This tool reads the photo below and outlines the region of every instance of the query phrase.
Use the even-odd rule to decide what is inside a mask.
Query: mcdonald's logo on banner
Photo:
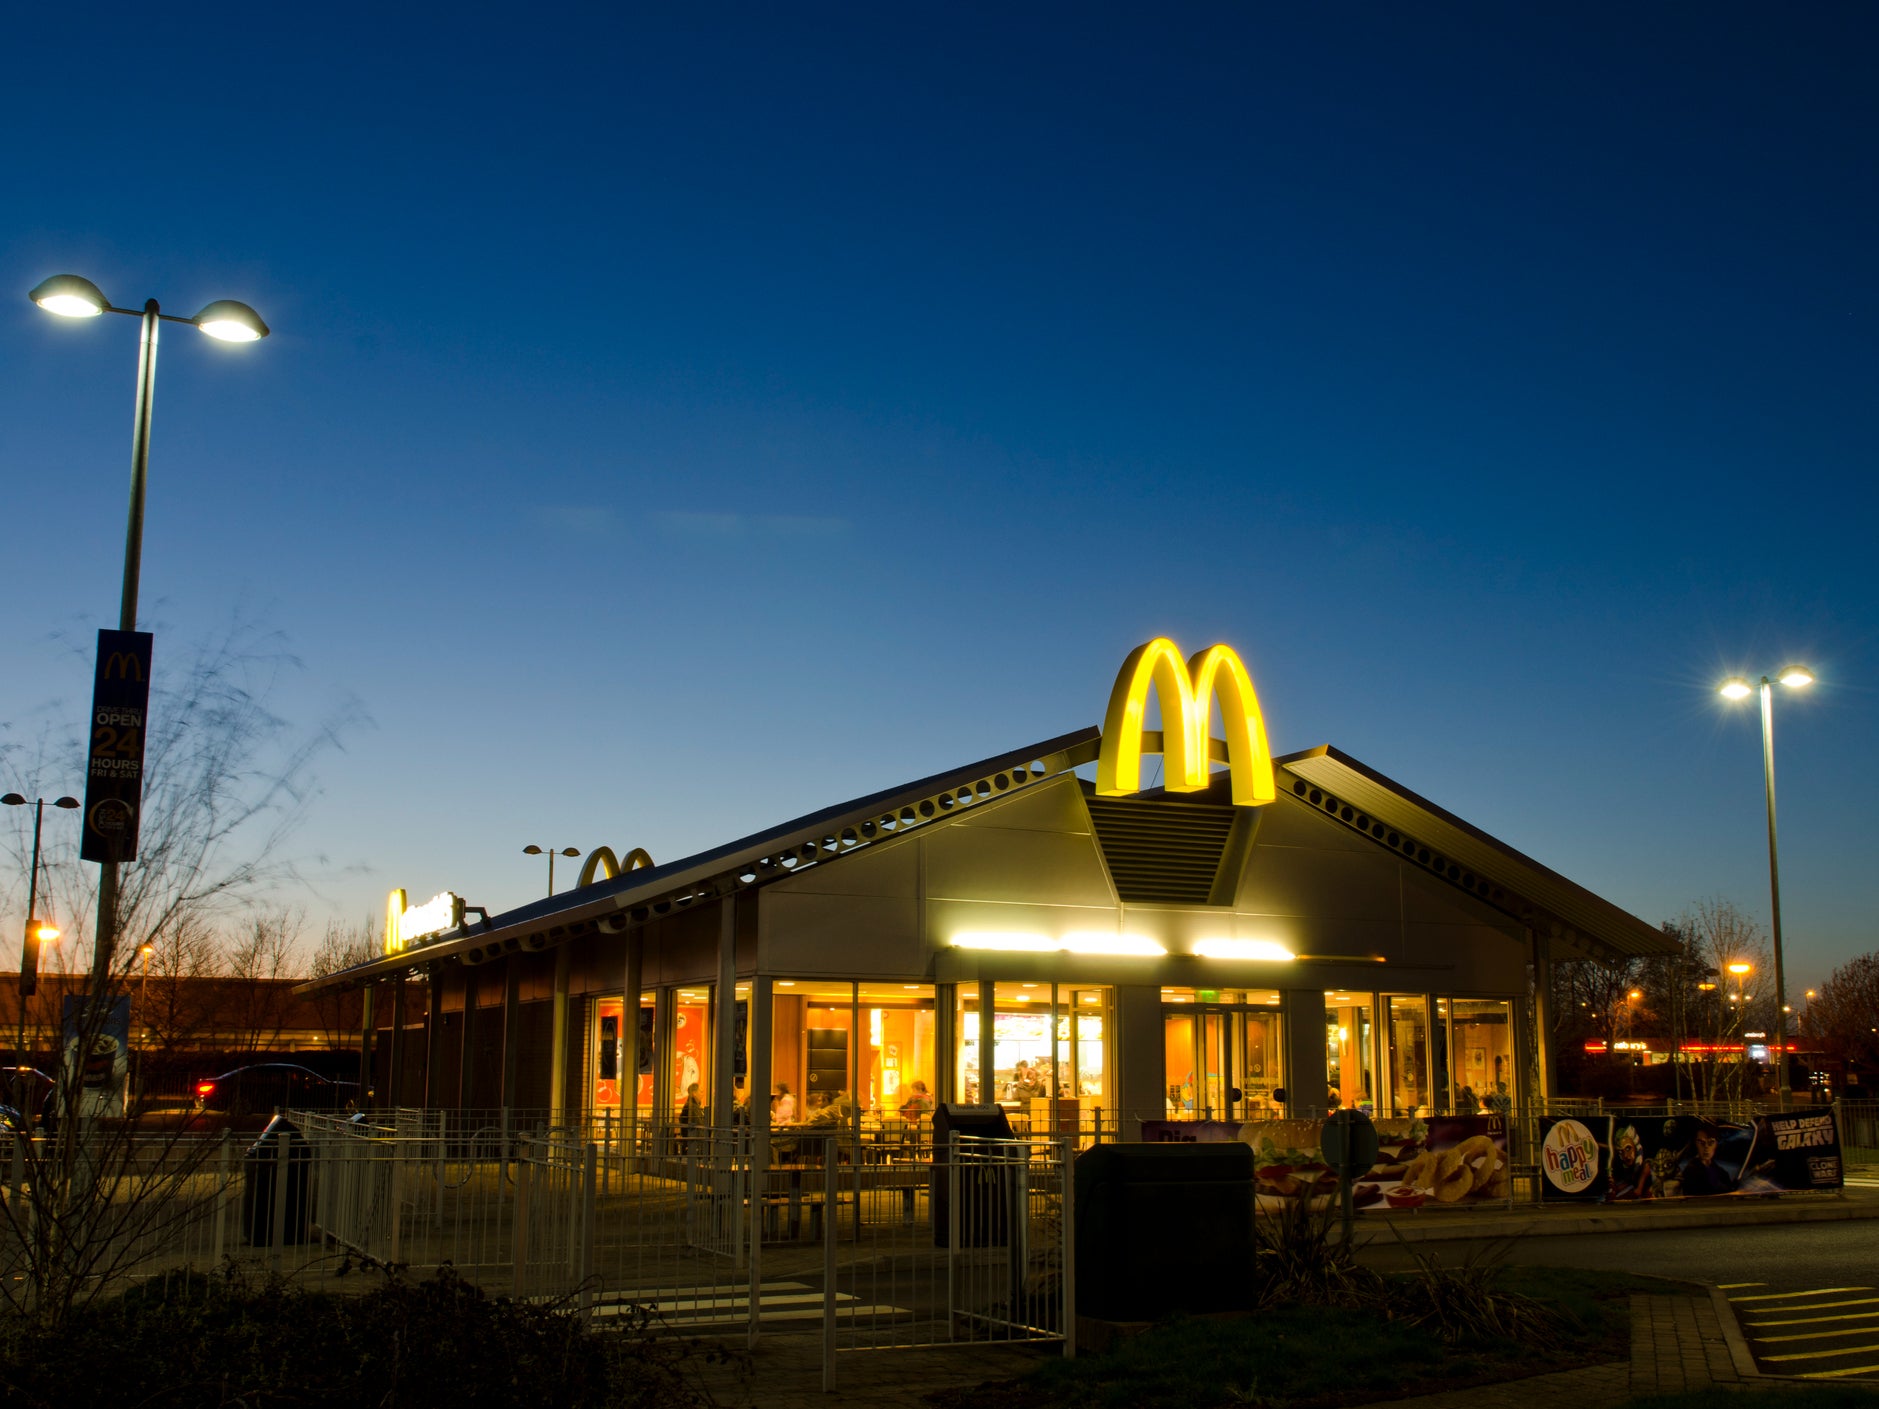
[[[1160,637],[1133,650],[1117,676],[1106,713],[1098,762],[1096,792],[1102,796],[1123,796],[1141,791],[1141,755],[1158,752],[1164,757],[1165,789],[1178,793],[1201,791],[1211,785],[1211,762],[1222,761],[1229,765],[1232,801],[1239,806],[1260,806],[1275,800],[1273,767],[1263,716],[1249,673],[1233,649],[1219,643],[1184,661],[1173,641]],[[1159,698],[1163,728],[1159,733],[1144,729],[1150,688]],[[1220,704],[1225,740],[1212,740],[1210,727],[1215,697]]]
[[[112,651],[103,660],[101,666],[102,679],[106,680],[121,679],[134,681],[138,683],[147,683],[142,659],[134,651]]]

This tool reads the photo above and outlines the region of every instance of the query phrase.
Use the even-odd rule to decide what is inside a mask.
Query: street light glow
[[[1778,677],[1780,683],[1791,688],[1801,688],[1812,684],[1816,680],[1813,674],[1806,666],[1790,665],[1782,670]]]
[[[255,311],[246,304],[232,300],[218,300],[208,305],[191,320],[204,333],[219,340],[235,342],[252,342],[268,336],[270,330]]]
[[[1750,697],[1754,692],[1754,687],[1744,677],[1733,677],[1723,682],[1718,691],[1724,698],[1734,701],[1739,701]]]
[[[63,317],[92,317],[100,315],[110,307],[108,301],[96,285],[80,276],[63,274],[47,278],[30,292],[29,298],[47,311]]]
[[[61,937],[61,930],[48,922],[40,922],[36,929],[36,938],[42,943],[54,943]]]

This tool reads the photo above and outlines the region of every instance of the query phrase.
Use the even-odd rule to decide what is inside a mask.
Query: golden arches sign
[[[1229,764],[1232,801],[1239,806],[1259,806],[1276,798],[1272,761],[1262,712],[1250,676],[1236,652],[1219,643],[1184,661],[1172,640],[1159,637],[1133,650],[1119,671],[1105,715],[1095,791],[1105,797],[1139,792],[1142,753],[1161,752],[1165,766],[1165,786],[1169,792],[1197,792],[1210,786],[1210,762],[1219,756],[1209,733],[1214,699],[1218,696],[1225,733],[1224,760]],[[1144,730],[1150,688],[1158,693],[1163,727],[1159,735]]]
[[[617,858],[611,848],[603,846],[593,850],[585,860],[577,882],[577,889],[594,883],[597,871],[604,872],[600,879],[611,879],[636,869],[651,868],[654,864],[648,852],[642,848],[634,848],[622,858]]]

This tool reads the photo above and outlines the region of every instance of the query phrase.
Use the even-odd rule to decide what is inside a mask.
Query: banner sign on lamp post
[[[82,860],[97,862],[128,862],[136,858],[141,802],[153,636],[146,632],[99,630],[83,815]]]

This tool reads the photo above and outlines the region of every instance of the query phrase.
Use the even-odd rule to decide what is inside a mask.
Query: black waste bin
[[[936,1108],[932,1122],[933,1154],[928,1186],[935,1247],[948,1248],[950,1237],[950,1135],[1011,1141],[1015,1137],[1004,1110],[996,1105],[968,1105],[942,1102]],[[962,1185],[960,1246],[971,1248],[998,1247],[1008,1243],[1010,1218],[1009,1169],[968,1166],[972,1176]]]
[[[1080,1314],[1115,1321],[1152,1320],[1175,1310],[1200,1314],[1249,1308],[1257,1249],[1253,1149],[1236,1142],[1119,1144],[1094,1147],[1077,1156],[1074,1179],[1077,1304]]]
[[[267,1247],[273,1244],[276,1196],[284,1198],[283,1245],[299,1245],[307,1240],[309,1182],[312,1150],[295,1125],[277,1114],[243,1156],[242,1233],[252,1246]],[[287,1153],[284,1186],[281,1190],[281,1149],[284,1143]]]

